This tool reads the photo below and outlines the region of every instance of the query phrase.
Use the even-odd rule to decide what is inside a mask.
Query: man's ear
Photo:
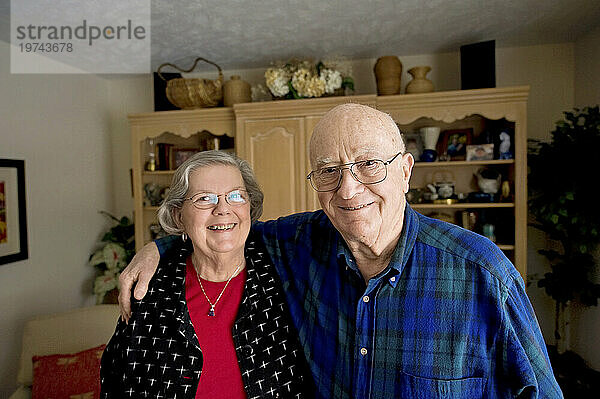
[[[405,182],[404,187],[404,191],[405,195],[408,192],[410,184],[410,178],[412,173],[412,169],[414,165],[414,158],[411,153],[407,152],[402,157],[402,161],[401,166],[402,176]]]

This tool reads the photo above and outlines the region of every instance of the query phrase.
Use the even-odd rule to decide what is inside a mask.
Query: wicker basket
[[[221,68],[216,64],[198,56],[190,69],[184,70],[172,64],[168,63],[160,65],[157,71],[158,76],[167,82],[166,91],[166,95],[169,101],[176,106],[183,109],[191,109],[217,106],[223,100],[223,74]],[[220,76],[215,80],[190,78],[177,78],[166,81],[160,72],[163,67],[169,66],[183,72],[192,72],[199,61],[203,61],[215,66],[218,70]]]

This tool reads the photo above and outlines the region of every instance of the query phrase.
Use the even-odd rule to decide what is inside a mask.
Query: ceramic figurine
[[[501,174],[492,169],[483,168],[478,170],[475,176],[476,176],[478,186],[483,193],[492,194],[496,194],[500,188],[501,178]]]
[[[494,224],[487,223],[485,224],[484,224],[482,229],[483,231],[483,235],[487,238],[493,242],[496,242],[496,237],[494,232],[495,228]]]
[[[513,159],[513,155],[511,151],[510,150],[511,145],[510,136],[507,132],[503,131],[502,131],[499,136],[500,141],[499,150],[499,159]]]

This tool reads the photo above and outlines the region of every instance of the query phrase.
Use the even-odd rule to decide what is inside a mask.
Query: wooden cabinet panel
[[[265,196],[262,221],[305,210],[305,197],[306,185],[302,178],[305,170],[305,156],[303,151],[297,150],[306,147],[304,122],[304,118],[291,118],[287,119],[278,119],[248,121],[244,122],[244,136],[237,139],[243,141],[244,157],[251,164]]]

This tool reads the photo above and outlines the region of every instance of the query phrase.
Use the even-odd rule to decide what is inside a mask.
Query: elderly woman
[[[159,222],[168,233],[181,235],[181,243],[162,258],[144,299],[138,302],[132,297],[132,316],[128,323],[120,321],[102,357],[101,374],[101,398],[262,398],[266,397],[297,398],[306,397],[304,392],[308,386],[307,367],[285,304],[280,281],[261,243],[249,235],[251,223],[261,216],[263,195],[248,163],[224,152],[208,151],[195,154],[175,171],[171,188],[158,213]]]

